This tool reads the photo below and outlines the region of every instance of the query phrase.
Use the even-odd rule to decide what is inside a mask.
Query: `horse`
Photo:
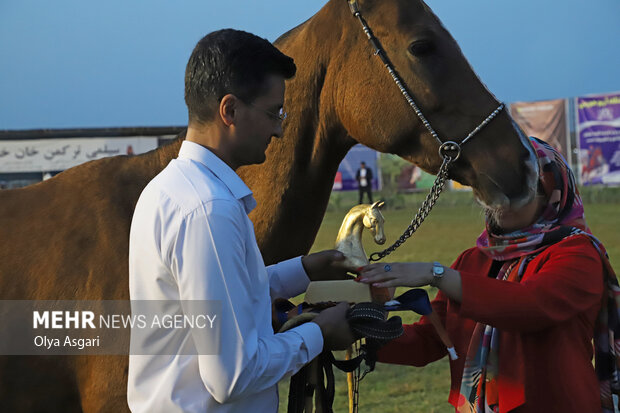
[[[386,204],[382,201],[377,201],[371,205],[369,204],[362,204],[354,206],[346,215],[342,223],[337,236],[335,244],[335,249],[340,251],[346,256],[344,264],[355,268],[367,265],[369,261],[366,255],[362,242],[362,232],[364,228],[369,229],[375,242],[380,245],[384,244],[386,240],[384,232],[384,218],[381,212],[381,208]]]
[[[283,136],[269,146],[264,164],[239,168],[237,172],[252,190],[259,205],[250,215],[266,265],[309,252],[324,215],[338,166],[350,148],[358,142],[378,151],[395,154],[435,174],[442,163],[436,140],[414,114],[375,55],[345,0],[330,0],[315,15],[274,42],[281,51],[294,58],[298,68],[297,75],[286,83],[285,107],[289,115],[283,126]],[[20,189],[0,191],[0,300],[128,300],[128,244],[130,223],[137,199],[145,185],[176,157],[184,134],[170,144],[137,157],[119,156],[83,163],[46,181]],[[423,0],[359,0],[359,6],[421,110],[442,139],[459,141],[497,107],[499,102],[478,79],[449,33]],[[1,356],[0,361],[0,411],[127,412],[126,395],[128,356],[83,356],[29,357]],[[462,148],[461,156],[452,164],[449,177],[472,187],[478,201],[490,208],[500,209],[528,202],[535,195],[536,169],[532,147],[505,110],[501,112]]]

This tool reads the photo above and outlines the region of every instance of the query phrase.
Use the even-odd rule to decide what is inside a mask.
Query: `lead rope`
[[[424,221],[431,211],[444,188],[448,173],[448,168],[452,161],[451,157],[447,156],[443,158],[443,162],[435,180],[429,192],[410,224],[404,232],[392,245],[380,252],[375,252],[370,255],[369,260],[371,262],[380,260],[390,254],[403,244],[409,238],[414,234]]]

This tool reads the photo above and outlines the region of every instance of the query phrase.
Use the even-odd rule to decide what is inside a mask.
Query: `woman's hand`
[[[432,271],[433,263],[428,263],[415,262],[413,263],[383,263],[373,264],[363,267],[358,278],[360,282],[371,284],[375,287],[417,287],[430,284],[433,278]]]
[[[359,270],[360,276],[355,280],[377,287],[418,287],[430,284],[433,279],[433,263],[414,262],[410,263],[381,263],[368,265]],[[448,297],[458,302],[462,301],[462,291],[461,276],[459,272],[448,267],[444,267],[444,274],[436,284]]]

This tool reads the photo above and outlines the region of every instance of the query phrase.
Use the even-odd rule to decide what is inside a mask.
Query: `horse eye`
[[[408,49],[410,53],[414,56],[421,56],[426,55],[430,53],[434,50],[434,45],[432,41],[428,40],[419,40],[411,43]]]

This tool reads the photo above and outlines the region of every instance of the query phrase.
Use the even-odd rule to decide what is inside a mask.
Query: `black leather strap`
[[[362,346],[360,355],[350,360],[335,360],[331,351],[325,351],[311,363],[303,368],[291,378],[289,396],[288,413],[310,413],[307,401],[314,395],[316,413],[331,413],[335,391],[333,366],[345,372],[351,372],[359,367],[363,360],[366,364],[369,372],[373,370],[376,362],[376,352],[382,345],[403,334],[402,319],[396,315],[387,320],[387,312],[382,305],[369,302],[356,304],[348,310],[347,317],[350,327],[358,338],[366,338],[366,344]],[[316,374],[311,381],[311,374]],[[308,384],[315,381],[317,385]],[[313,362],[320,365],[312,366]]]

